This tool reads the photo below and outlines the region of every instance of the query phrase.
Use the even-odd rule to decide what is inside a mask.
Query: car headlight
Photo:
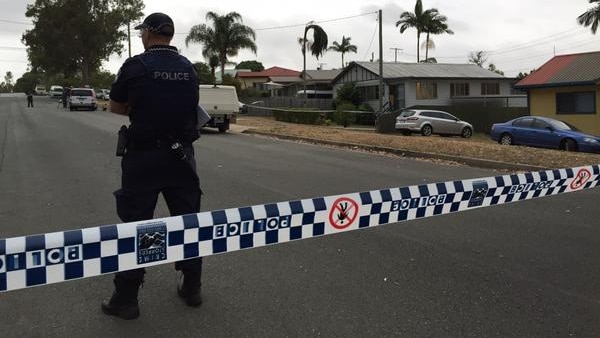
[[[585,142],[595,144],[599,144],[600,142],[598,140],[591,138],[589,138],[587,137],[582,140]]]

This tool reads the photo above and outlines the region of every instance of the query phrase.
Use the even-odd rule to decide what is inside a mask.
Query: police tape
[[[338,195],[213,211],[158,219],[12,238],[0,239],[0,292],[66,281],[189,259],[282,243],[433,216],[571,192],[597,187],[600,180],[600,165],[551,170],[445,182]]]

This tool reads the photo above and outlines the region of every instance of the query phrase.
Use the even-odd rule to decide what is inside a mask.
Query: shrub
[[[356,118],[355,114],[349,111],[356,111],[356,107],[351,103],[347,102],[342,102],[337,105],[336,111],[334,115],[334,119],[336,123],[345,127],[355,122]]]

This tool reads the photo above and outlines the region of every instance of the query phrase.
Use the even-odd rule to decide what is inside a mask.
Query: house
[[[234,78],[236,77],[237,73],[242,72],[250,72],[250,70],[248,69],[225,69],[224,75],[228,75]],[[222,77],[220,69],[216,69],[215,72],[215,81],[218,83],[222,83]]]
[[[384,88],[383,99],[384,105],[389,105],[391,110],[396,110],[401,108],[419,106],[450,106],[458,100],[476,100],[497,99],[511,97],[511,89],[514,79],[508,78],[473,64],[412,63],[387,63],[383,64],[383,76]],[[334,92],[345,83],[353,82],[359,90],[363,101],[377,110],[379,106],[379,62],[351,62],[333,81]]]
[[[293,70],[280,67],[271,67],[259,72],[238,72],[235,77],[240,80],[242,89],[251,88],[255,88],[259,90],[268,90],[272,89],[265,83],[271,82],[271,77],[298,77],[300,74],[300,72]]]
[[[271,77],[271,82],[282,85],[273,96],[278,96],[299,97],[303,95],[304,86],[306,86],[307,96],[311,98],[332,98],[333,94],[333,88],[332,81],[340,74],[342,70],[319,70],[306,70],[306,83],[304,83],[303,76],[304,72],[301,72],[298,76],[292,77]]]
[[[600,94],[600,52],[583,53],[555,56],[535,71],[517,83],[516,88],[527,91],[530,115],[551,117],[567,122],[588,133],[600,135],[600,105],[597,98]]]

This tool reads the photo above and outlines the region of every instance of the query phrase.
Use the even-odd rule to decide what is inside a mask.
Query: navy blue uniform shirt
[[[192,142],[198,138],[198,132],[196,126],[196,111],[199,99],[197,75],[193,66],[189,60],[179,54],[176,47],[165,45],[156,45],[150,47],[143,53],[130,58],[123,64],[111,89],[110,98],[117,102],[129,104],[129,113],[130,123],[129,136],[133,141],[138,140],[142,141],[146,140],[168,138],[178,138],[184,141]]]

